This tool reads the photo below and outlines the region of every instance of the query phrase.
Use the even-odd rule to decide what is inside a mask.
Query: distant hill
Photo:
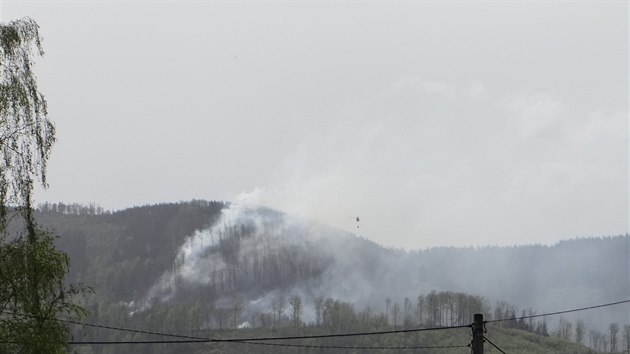
[[[67,251],[71,258],[71,279],[95,286],[96,294],[91,307],[101,313],[110,311],[105,304],[123,304],[129,315],[142,316],[172,306],[196,304],[212,315],[198,321],[201,327],[223,327],[232,310],[232,326],[249,322],[261,315],[278,312],[278,319],[288,315],[290,296],[298,296],[302,300],[301,319],[304,323],[315,322],[319,317],[316,306],[318,299],[330,298],[350,304],[358,310],[368,308],[377,312],[392,313],[394,304],[404,311],[408,302],[416,310],[421,297],[436,291],[465,294],[484,301],[479,310],[492,317],[494,304],[506,304],[508,312],[545,312],[628,299],[630,292],[630,236],[624,235],[563,241],[551,246],[525,245],[511,247],[435,248],[417,251],[407,251],[384,248],[366,239],[313,222],[294,218],[270,209],[232,205],[221,202],[195,201],[138,207],[111,213],[92,208],[75,207],[69,212],[49,205],[38,212],[38,222],[59,234],[59,247]],[[566,315],[570,321],[583,317],[592,329],[605,329],[609,322],[630,323],[630,312],[627,306]],[[550,328],[557,321],[551,317]],[[385,321],[391,324],[391,314]]]
[[[36,216],[39,223],[59,235],[58,246],[71,256],[71,279],[84,282],[95,287],[98,294],[108,300],[117,301],[139,297],[156,281],[163,272],[172,266],[177,251],[187,237],[196,230],[209,227],[220,217],[221,211],[228,204],[221,202],[192,201],[184,203],[173,203],[131,208],[114,212],[106,212],[90,206],[47,204],[40,207]]]

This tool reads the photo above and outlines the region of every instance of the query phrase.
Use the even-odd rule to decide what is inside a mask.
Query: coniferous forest
[[[365,239],[306,220],[299,220],[267,208],[245,209],[222,202],[193,201],[131,208],[111,213],[93,205],[40,204],[36,215],[39,223],[59,235],[58,246],[70,255],[72,264],[68,281],[80,282],[93,287],[93,294],[78,299],[91,313],[85,322],[104,326],[212,339],[326,335],[331,334],[467,326],[475,313],[482,313],[488,322],[487,338],[508,353],[627,352],[630,339],[628,304],[551,316],[537,316],[545,313],[628,299],[628,236],[593,237],[564,241],[554,245],[533,245],[509,247],[439,248],[411,251],[385,248]],[[69,351],[79,353],[144,352],[148,353],[209,352],[286,352],[373,352],[377,346],[379,352],[468,353],[471,331],[465,327],[434,331],[257,343],[171,343],[70,345]],[[143,333],[88,326],[72,325],[73,342],[114,341],[149,341],[174,339]]]

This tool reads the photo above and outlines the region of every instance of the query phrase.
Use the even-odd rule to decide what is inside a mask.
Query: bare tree
[[[272,304],[272,308],[274,316],[274,321],[276,325],[280,323],[282,319],[282,315],[284,311],[285,301],[284,295],[283,294],[279,294],[273,299]]]
[[[624,328],[623,337],[623,341],[626,353],[626,354],[630,354],[630,325],[625,325]]]
[[[301,297],[298,295],[294,295],[290,297],[289,302],[292,308],[292,318],[294,326],[297,327],[300,325],[300,319],[302,308],[301,310],[302,304]]]
[[[572,323],[567,320],[563,317],[561,317],[559,321],[558,335],[560,338],[564,340],[569,341],[571,337],[572,327]]]
[[[324,298],[320,296],[321,297],[317,297],[314,299],[314,303],[316,318],[316,325],[319,326],[321,325],[323,312]]]
[[[404,300],[403,309],[403,319],[402,317],[403,328],[405,328],[409,325],[411,324],[411,306],[412,308],[411,300],[405,296]]]
[[[591,330],[589,333],[590,343],[590,347],[595,350],[599,350],[600,344],[601,333],[599,331],[595,330]]]
[[[616,323],[611,323],[609,326],[610,352],[616,352],[617,348],[617,336],[619,329],[619,325]]]
[[[392,313],[394,329],[396,329],[399,322],[401,311],[400,306],[397,302],[393,304]]]
[[[417,297],[417,303],[416,314],[420,325],[424,325],[424,318],[425,298],[422,294]]]
[[[575,324],[575,342],[579,344],[583,344],[585,330],[585,326],[584,322],[580,319],[578,319]]]

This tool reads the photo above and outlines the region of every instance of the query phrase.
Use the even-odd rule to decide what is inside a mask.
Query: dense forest
[[[629,236],[575,239],[550,246],[536,245],[508,247],[442,248],[408,251],[384,248],[368,240],[306,220],[299,220],[270,209],[241,207],[221,202],[194,201],[139,207],[114,212],[106,211],[95,205],[44,204],[38,208],[38,222],[59,235],[58,246],[70,254],[72,263],[70,280],[83,282],[94,287],[94,294],[82,300],[91,312],[90,322],[155,331],[216,338],[351,332],[464,325],[470,324],[473,313],[483,313],[486,319],[505,319],[626,299],[629,292]],[[598,352],[621,352],[630,338],[630,313],[626,305],[589,312],[497,322],[489,330],[510,352],[571,353],[587,350],[585,345]],[[457,334],[436,333],[361,337],[349,339],[310,340],[310,345],[393,346],[410,347],[464,345],[470,342],[470,331],[459,329]],[[140,352],[243,352],[243,344],[186,344],[187,348],[165,344],[134,346]],[[76,340],[132,340],[147,339],[133,334],[89,327],[72,328]],[[81,353],[129,352],[128,348],[104,346],[82,346],[72,348]],[[256,352],[295,352],[295,347],[256,346]],[[467,348],[434,349],[438,353],[463,353]],[[322,348],[296,348],[305,352],[321,352]]]

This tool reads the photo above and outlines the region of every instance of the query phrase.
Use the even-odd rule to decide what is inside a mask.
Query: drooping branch
[[[32,222],[30,212],[31,195],[34,183],[37,179],[46,187],[46,169],[52,146],[55,141],[55,127],[47,117],[47,105],[43,95],[38,90],[35,76],[32,70],[34,54],[43,55],[37,24],[29,17],[0,26],[0,231],[6,227],[7,208],[15,207],[23,211],[27,223]]]

